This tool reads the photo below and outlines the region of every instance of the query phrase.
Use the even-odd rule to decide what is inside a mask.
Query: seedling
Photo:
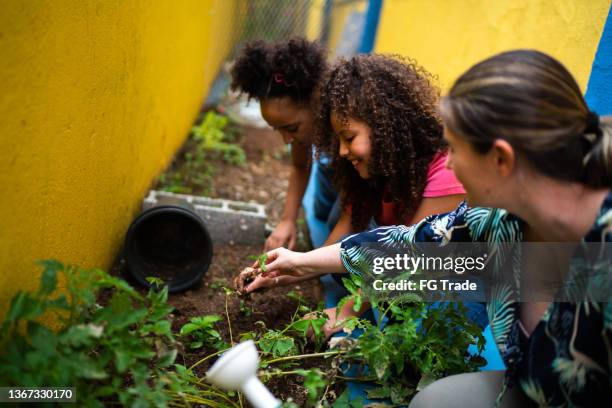
[[[263,273],[266,272],[267,253],[263,253],[257,256],[253,255],[252,255],[248,257],[249,259],[258,261],[259,266],[259,270]]]
[[[205,346],[213,347],[218,350],[227,348],[227,344],[223,341],[221,336],[218,331],[214,328],[214,324],[223,319],[216,315],[208,315],[193,318],[180,329],[180,336],[186,336],[190,335],[193,340],[189,345],[190,348],[195,349]]]
[[[239,305],[239,309],[241,313],[247,317],[251,316],[252,314],[252,310],[250,307],[246,306],[244,301],[245,300],[241,299]]]
[[[267,253],[263,253],[258,256],[249,256],[249,259],[256,260],[258,264],[258,268],[248,267],[242,270],[240,274],[236,277],[234,281],[234,285],[239,295],[245,295],[245,289],[249,284],[253,282],[258,275],[267,271],[266,269]]]

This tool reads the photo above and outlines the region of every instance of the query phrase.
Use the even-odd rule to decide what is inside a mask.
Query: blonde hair
[[[473,66],[458,79],[442,102],[442,115],[446,126],[454,133],[468,140],[478,152],[485,153],[490,149],[494,140],[500,138],[506,140],[537,170],[553,178],[571,181],[577,181],[594,188],[612,187],[612,116],[600,117],[590,111],[574,78],[559,61],[543,53],[533,50],[516,50],[495,55]]]

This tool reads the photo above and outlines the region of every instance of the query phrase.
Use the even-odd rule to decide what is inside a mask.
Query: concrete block
[[[231,243],[249,245],[263,245],[266,235],[266,215],[264,206],[260,204],[218,199],[151,190],[148,195],[143,201],[143,211],[162,205],[174,205],[186,207],[195,212],[205,223],[214,243]]]

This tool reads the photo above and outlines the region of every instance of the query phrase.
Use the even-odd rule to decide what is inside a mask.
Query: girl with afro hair
[[[236,59],[231,70],[232,79],[231,88],[237,90],[260,102],[261,114],[271,127],[279,132],[286,144],[291,144],[292,165],[286,199],[280,222],[266,241],[264,250],[268,250],[283,246],[293,249],[296,243],[297,231],[296,223],[301,201],[310,177],[315,114],[314,107],[318,86],[327,69],[326,51],[322,45],[299,37],[295,37],[284,41],[272,43],[257,40],[246,44]],[[330,170],[319,160],[317,178],[320,193],[315,198],[315,214],[325,220],[337,196],[331,182]]]

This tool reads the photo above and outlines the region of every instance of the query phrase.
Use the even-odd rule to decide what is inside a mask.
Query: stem
[[[231,323],[228,310],[228,294],[226,291],[225,296],[225,309],[228,325],[230,338],[230,342],[233,346],[234,343],[233,340]]]
[[[213,402],[214,406],[223,407],[217,401],[211,400],[207,398],[203,398],[198,395],[187,394],[179,396],[186,402],[207,403]],[[216,397],[221,399],[228,403],[232,407],[238,408],[238,405],[227,396],[221,393],[212,391],[204,391],[199,393],[199,395]],[[176,393],[173,395],[178,396]],[[201,402],[205,400],[207,402]]]
[[[231,347],[224,349],[211,354],[206,356],[189,367],[189,370],[191,370],[204,362],[210,358],[211,358],[227,351],[231,349]],[[259,345],[259,341],[254,341],[255,345]]]
[[[345,353],[345,351],[339,350],[335,351],[332,351],[316,353],[299,355],[282,357],[262,362],[266,364],[271,364],[276,362],[294,360],[298,360],[302,359],[318,357],[332,355],[336,355]]]
[[[386,308],[382,314],[379,319],[378,325],[378,329],[381,329],[382,324],[384,320],[384,318],[387,314],[392,306],[393,306],[396,301],[396,300],[390,302],[388,307]],[[380,308],[379,309],[380,311]]]
[[[202,359],[193,364],[190,368],[189,366],[189,370],[193,370],[196,367],[204,362],[210,358],[218,355],[230,349],[231,347],[224,349],[211,354],[206,356]]]
[[[326,387],[322,396],[319,401],[319,405],[322,406],[323,402],[324,400],[325,402],[327,392],[328,392],[330,387],[332,383],[333,382],[329,381]]]
[[[372,382],[378,380],[378,378],[374,377],[369,377],[371,378],[365,377],[348,377],[337,375],[336,374],[335,378],[346,381],[351,381],[368,382]]]

